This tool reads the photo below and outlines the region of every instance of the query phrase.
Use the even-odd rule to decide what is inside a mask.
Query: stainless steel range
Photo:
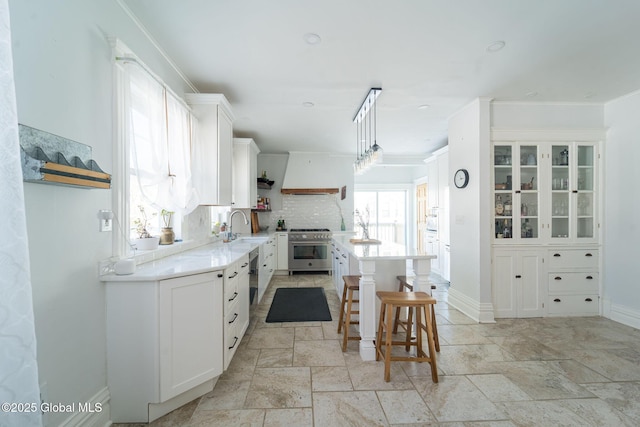
[[[290,272],[301,271],[325,271],[330,272],[332,267],[329,245],[332,235],[329,229],[290,229],[288,233],[289,252],[288,268]]]

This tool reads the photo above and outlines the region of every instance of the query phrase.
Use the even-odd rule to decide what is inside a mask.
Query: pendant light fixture
[[[371,88],[359,109],[353,120],[356,125],[357,144],[356,149],[356,159],[354,162],[354,174],[362,174],[371,166],[382,161],[382,148],[378,145],[376,140],[377,116],[376,100],[381,92],[382,88]]]

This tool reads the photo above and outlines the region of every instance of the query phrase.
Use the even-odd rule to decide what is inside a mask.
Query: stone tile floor
[[[328,275],[274,276],[261,304],[253,308],[251,324],[229,368],[219,379],[213,391],[152,423],[153,427],[276,426],[450,426],[640,426],[640,331],[600,317],[572,318],[502,319],[493,324],[478,324],[447,304],[447,284],[434,275],[437,318],[441,350],[437,357],[439,384],[431,381],[429,365],[410,362],[392,362],[391,382],[383,382],[383,362],[362,362],[358,352],[358,342],[351,340],[346,353],[341,352],[337,323],[340,302]],[[265,319],[277,287],[321,286],[325,288],[334,321],[327,322],[266,324]]]

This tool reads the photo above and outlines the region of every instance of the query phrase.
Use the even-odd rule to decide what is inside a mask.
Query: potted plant
[[[138,204],[138,209],[141,215],[133,220],[136,227],[136,231],[138,235],[138,239],[135,239],[133,244],[137,250],[152,250],[157,248],[161,238],[152,236],[147,229],[150,225],[144,206]],[[155,212],[150,215],[153,216],[157,216]]]
[[[162,245],[169,245],[175,243],[175,234],[172,228],[172,219],[174,212],[162,209],[161,214],[163,222],[163,226],[159,244]]]

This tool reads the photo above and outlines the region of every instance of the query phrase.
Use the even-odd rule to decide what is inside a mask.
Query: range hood
[[[301,152],[289,152],[289,155],[281,191],[282,194],[306,195],[323,194],[335,194],[339,192],[340,184],[337,180],[336,174],[332,172],[332,159],[335,167],[335,160],[331,154],[325,153]]]

